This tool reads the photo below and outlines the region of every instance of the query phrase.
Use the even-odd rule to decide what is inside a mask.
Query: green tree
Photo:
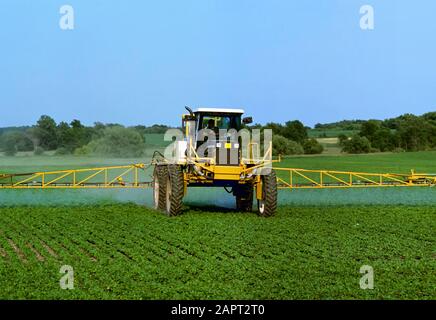
[[[307,154],[321,154],[324,150],[324,148],[316,139],[312,138],[307,140],[306,140],[303,145],[304,153]]]
[[[73,150],[73,139],[72,132],[71,128],[69,124],[63,121],[59,123],[57,127],[58,145],[59,148],[62,148],[62,153],[67,154],[72,152]]]
[[[19,151],[33,151],[33,144],[32,140],[28,137],[26,133],[22,131],[8,131],[2,135],[2,148],[6,155],[11,156],[15,155]]]
[[[92,135],[92,130],[91,130],[87,128],[78,120],[74,120],[69,124],[71,125],[71,129],[72,141],[71,140],[72,148],[73,150],[77,148],[87,144],[90,142]]]
[[[143,155],[145,151],[145,144],[143,139],[139,133],[134,129],[117,126],[112,126],[104,129],[102,137],[91,141],[89,144],[76,150],[75,154],[91,154],[89,153],[100,155],[118,157],[138,157]]]
[[[92,133],[91,135],[92,139],[100,138],[103,137],[105,128],[106,128],[106,125],[100,122],[96,122],[95,121],[94,126],[92,129]]]
[[[39,142],[39,146],[40,146],[46,150],[53,150],[57,148],[58,144],[57,129],[56,122],[50,117],[46,115],[42,115],[35,126],[34,134]]]
[[[17,150],[20,151],[33,151],[34,149],[34,144],[31,138],[28,134],[27,132],[17,132]]]
[[[363,137],[366,137],[371,141],[372,138],[380,128],[380,121],[376,120],[371,120],[364,122],[361,127],[361,129],[359,135]]]
[[[288,155],[303,154],[304,150],[302,146],[298,143],[294,141],[288,139],[282,136],[278,135],[274,135],[272,141],[273,151],[273,155]]]
[[[74,150],[87,144],[90,142],[94,131],[92,128],[88,128],[81,124],[80,120],[74,120],[69,124],[65,122],[60,122],[57,127],[58,145],[58,154],[66,154],[74,152]]]
[[[283,125],[279,124],[280,123],[268,122],[264,127],[264,129],[271,129],[273,133],[273,135],[279,135],[283,136],[283,132],[284,128]]]
[[[355,154],[365,153],[369,153],[371,150],[371,144],[368,138],[360,136],[361,135],[355,135],[349,140],[344,143],[344,146],[342,150],[344,152]]]
[[[374,148],[376,148],[383,152],[386,151],[391,151],[395,149],[396,145],[396,140],[395,135],[391,133],[390,129],[386,128],[380,128],[379,130],[374,133],[370,139],[371,145]]]
[[[350,140],[349,139],[347,135],[343,134],[339,134],[338,139],[339,144],[342,148],[345,145],[346,141]]]
[[[293,120],[295,121],[289,121],[285,123],[285,127],[283,129],[283,136],[290,140],[292,140],[301,144],[303,144],[308,137],[307,130],[307,129],[303,124],[303,123],[297,120]]]
[[[8,156],[12,156],[16,155],[17,151],[17,143],[15,135],[13,132],[9,132],[4,134],[3,135],[3,150],[5,155]]]
[[[401,117],[399,123],[398,133],[401,143],[401,147],[408,151],[415,151],[424,150],[431,147],[432,141],[432,132],[434,132],[431,123],[427,121],[423,118],[408,114]]]

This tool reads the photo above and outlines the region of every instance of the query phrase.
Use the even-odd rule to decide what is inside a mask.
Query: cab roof
[[[241,109],[222,108],[205,108],[201,107],[194,110],[194,113],[228,113],[243,114],[245,110]]]

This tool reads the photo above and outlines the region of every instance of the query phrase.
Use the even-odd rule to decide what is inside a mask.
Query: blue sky
[[[258,122],[281,122],[298,119],[311,126],[316,123],[359,118],[363,119],[392,117],[408,112],[418,114],[436,110],[436,18],[436,0],[318,0],[314,1],[272,0],[171,0],[158,1],[136,0],[121,1],[109,0],[0,0],[0,127],[33,124],[41,114],[49,114],[57,121],[81,120],[88,125],[96,121],[121,123],[126,125],[162,123],[178,125],[185,106],[242,107]],[[75,9],[75,30],[66,31],[59,29],[59,8],[66,3]],[[373,5],[375,13],[375,30],[361,31],[359,8],[366,4]]]

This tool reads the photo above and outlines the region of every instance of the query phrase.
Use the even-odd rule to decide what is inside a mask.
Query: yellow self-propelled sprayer
[[[274,161],[272,157],[272,145],[271,141],[263,145],[263,155],[258,141],[250,138],[241,144],[241,134],[234,135],[220,134],[224,132],[240,132],[243,126],[252,122],[250,117],[242,118],[244,111],[240,109],[208,108],[200,108],[194,111],[187,107],[189,113],[182,116],[182,132],[178,135],[178,139],[170,145],[168,153],[155,152],[150,163],[84,169],[23,173],[0,173],[0,189],[49,189],[62,188],[67,189],[90,188],[153,188],[154,206],[172,216],[180,215],[182,208],[182,201],[187,192],[188,187],[223,187],[235,197],[237,211],[252,211],[254,197],[256,197],[259,216],[270,216],[275,213],[277,206],[277,189],[286,189],[398,187],[419,187],[436,185],[436,174],[418,174],[413,171],[409,174],[373,173],[273,167],[273,162],[280,162],[280,158]],[[152,180],[147,177],[146,170],[149,166],[153,168]],[[205,140],[206,131],[210,136]]]

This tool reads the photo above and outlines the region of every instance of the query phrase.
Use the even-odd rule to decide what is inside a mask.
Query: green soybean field
[[[436,189],[429,187],[344,190],[280,190],[278,214],[271,218],[260,218],[254,213],[242,213],[234,211],[234,199],[221,189],[189,189],[181,217],[171,218],[151,208],[152,190],[0,190],[0,299],[436,299],[436,265]],[[435,171],[434,152],[419,153],[354,156],[287,158],[281,165],[292,167],[351,169],[359,167],[364,171],[390,172],[406,172],[412,168],[430,173]],[[75,158],[56,162],[56,157],[35,158],[35,169],[41,170],[46,162],[53,168],[72,168]],[[17,159],[14,163],[0,160],[10,173],[30,168],[31,162]],[[373,286],[370,290],[361,286],[364,265],[373,269]],[[73,287],[65,288],[61,285],[65,275],[65,266],[71,271]],[[80,159],[80,166],[98,165],[95,159]],[[106,163],[118,163],[122,160],[107,160]]]

